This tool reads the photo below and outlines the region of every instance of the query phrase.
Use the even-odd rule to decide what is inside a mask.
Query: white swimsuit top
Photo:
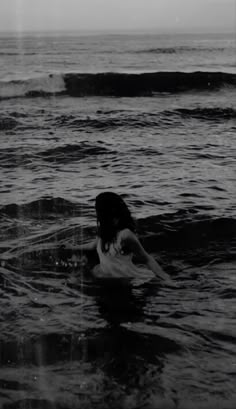
[[[97,247],[97,251],[99,258],[100,262],[100,266],[96,269],[95,276],[102,278],[135,278],[144,280],[148,279],[149,280],[154,277],[154,273],[146,268],[135,265],[132,261],[133,255],[132,253],[126,254],[123,252],[121,243],[122,239],[122,232],[119,232],[116,241],[110,245],[109,250],[103,253],[101,246],[101,240],[102,239],[98,238]]]

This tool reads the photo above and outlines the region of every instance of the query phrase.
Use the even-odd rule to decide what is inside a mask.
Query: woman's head
[[[101,237],[103,250],[107,247],[106,244],[108,244],[115,240],[117,233],[123,229],[128,228],[132,231],[136,230],[135,229],[135,224],[130,212],[126,204],[122,198],[118,195],[112,192],[103,192],[96,197],[96,201],[95,206],[97,215],[98,231],[98,235]]]

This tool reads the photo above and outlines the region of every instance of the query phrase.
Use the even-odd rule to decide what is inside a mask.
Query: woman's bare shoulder
[[[135,233],[134,233],[128,228],[126,228],[124,229],[119,232],[119,236],[120,240],[125,241],[137,241],[137,237],[136,237]]]

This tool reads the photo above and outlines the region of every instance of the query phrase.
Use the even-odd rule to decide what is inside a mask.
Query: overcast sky
[[[0,0],[0,31],[65,30],[109,30],[113,31],[120,30],[143,30],[154,29],[159,31],[166,30],[185,30],[189,31],[197,29],[208,31],[236,31],[236,0]]]

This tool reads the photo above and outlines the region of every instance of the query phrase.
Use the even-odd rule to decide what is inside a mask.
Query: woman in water
[[[142,246],[135,233],[135,224],[130,212],[126,204],[120,196],[111,192],[105,192],[97,195],[95,206],[97,218],[97,237],[91,243],[79,245],[72,247],[67,245],[65,249],[72,250],[75,255],[83,251],[97,250],[100,264],[93,269],[93,275],[97,278],[116,278],[139,279],[151,279],[155,276],[169,284],[173,284],[170,278],[163,270],[153,257],[146,252]],[[137,258],[146,268],[133,264],[133,257]]]

